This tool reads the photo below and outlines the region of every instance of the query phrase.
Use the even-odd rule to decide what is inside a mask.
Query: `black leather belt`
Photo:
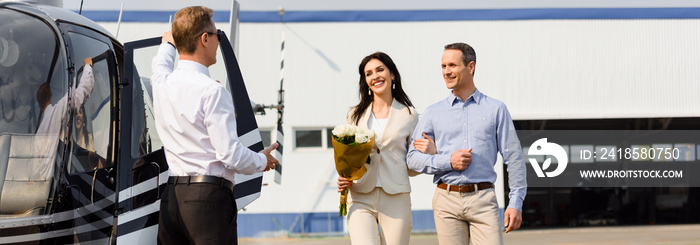
[[[486,182],[477,183],[464,185],[449,185],[440,181],[437,186],[438,188],[446,190],[458,192],[463,193],[473,192],[479,190],[485,189],[494,188],[494,185],[492,183]]]
[[[204,183],[218,185],[221,187],[227,188],[233,192],[234,184],[230,181],[226,179],[220,177],[204,175],[199,175],[195,176],[170,176],[167,183],[175,185],[181,184],[185,184]]]

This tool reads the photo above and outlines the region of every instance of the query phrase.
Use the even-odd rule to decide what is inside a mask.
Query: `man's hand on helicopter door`
[[[88,58],[85,58],[83,62],[83,66],[88,65],[93,66],[93,62],[91,57],[86,57]]]
[[[175,47],[175,42],[171,31],[167,31],[163,34],[162,38],[162,42],[167,42],[171,44]]]

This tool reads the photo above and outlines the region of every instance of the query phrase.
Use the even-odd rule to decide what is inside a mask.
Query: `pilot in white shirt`
[[[209,175],[222,177],[233,182],[235,173],[251,174],[263,171],[267,165],[266,156],[262,153],[257,153],[250,150],[240,142],[237,135],[234,108],[231,95],[222,84],[210,78],[208,68],[197,62],[189,60],[180,60],[176,69],[172,71],[175,49],[172,45],[165,43],[160,46],[158,54],[153,61],[154,74],[152,80],[156,126],[159,136],[164,144],[171,175],[176,176]]]
[[[199,6],[182,8],[176,13],[172,26],[172,31],[164,34],[159,50],[152,62],[153,74],[151,78],[153,89],[156,128],[163,143],[170,173],[169,179],[161,200],[159,223],[158,244],[237,244],[236,203],[233,196],[234,173],[251,174],[274,169],[278,161],[269,153],[277,147],[277,142],[259,153],[251,151],[240,142],[237,134],[235,112],[231,95],[224,86],[209,77],[208,67],[216,62],[216,51],[219,45],[220,34],[211,18],[214,14],[211,9]],[[173,70],[176,45],[180,58],[177,69]]]

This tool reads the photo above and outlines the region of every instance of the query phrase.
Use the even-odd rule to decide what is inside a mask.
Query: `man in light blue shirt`
[[[474,49],[466,43],[453,43],[445,46],[442,61],[443,77],[447,86],[452,92],[447,98],[427,107],[412,135],[412,141],[425,137],[434,142],[437,148],[437,154],[424,154],[411,145],[407,154],[409,168],[415,171],[434,175],[433,181],[437,186],[433,201],[433,208],[438,236],[440,244],[484,244],[502,244],[501,226],[498,219],[499,211],[493,186],[498,174],[494,170],[498,152],[502,155],[509,174],[510,200],[504,215],[505,233],[519,228],[522,220],[522,203],[526,194],[526,171],[522,150],[510,115],[504,103],[483,94],[475,87],[473,79],[476,57]]]

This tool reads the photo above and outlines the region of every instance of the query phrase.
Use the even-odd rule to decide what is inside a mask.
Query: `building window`
[[[333,128],[326,128],[326,138],[327,144],[326,142],[327,148],[331,149],[333,148],[332,143],[332,132]]]
[[[295,130],[296,143],[296,147],[300,148],[307,147],[321,147],[323,146],[322,142],[324,137],[322,137],[323,131],[321,130]]]
[[[332,149],[332,133],[333,127],[323,127],[321,128],[314,128],[294,129],[295,144],[295,148],[303,148],[326,149]]]
[[[262,140],[263,145],[265,148],[269,146],[270,146],[272,140],[271,135],[272,130],[270,129],[262,129],[261,128],[260,133]]]

